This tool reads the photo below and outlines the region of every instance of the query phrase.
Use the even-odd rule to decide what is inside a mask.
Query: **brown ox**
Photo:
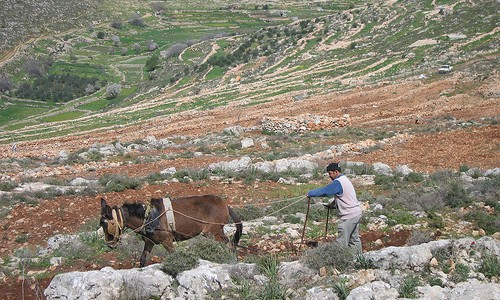
[[[111,248],[115,248],[126,226],[142,236],[145,243],[140,260],[140,266],[144,268],[148,256],[155,244],[162,244],[169,252],[174,250],[173,242],[190,239],[200,234],[212,237],[221,242],[229,242],[222,229],[228,221],[230,216],[236,225],[236,231],[233,237],[232,244],[235,248],[242,234],[242,224],[240,219],[221,197],[211,195],[170,198],[172,209],[169,215],[174,217],[175,223],[171,224],[172,220],[167,220],[168,213],[164,210],[163,199],[159,198],[151,199],[151,209],[145,203],[125,203],[121,206],[108,206],[104,198],[101,198],[101,214],[100,225],[103,229],[107,245]],[[149,211],[154,218],[147,218]]]

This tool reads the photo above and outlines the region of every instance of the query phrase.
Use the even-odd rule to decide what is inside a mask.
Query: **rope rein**
[[[231,207],[240,207],[256,205],[266,205],[288,201],[296,199],[295,201],[275,211],[256,219],[250,220],[246,220],[246,222],[256,221],[257,220],[264,217],[271,216],[292,206],[299,202],[303,201],[304,197],[302,196],[299,196],[286,199],[268,202],[269,203],[263,203],[247,205],[231,205]],[[193,217],[176,210],[173,210],[173,212],[182,216],[198,222],[200,223],[212,225],[229,225],[231,224],[223,223],[211,222]],[[132,231],[136,233],[140,232],[143,228],[157,220],[161,217],[167,213],[164,210],[162,213],[153,219],[148,222],[144,222],[144,224]]]
[[[249,206],[268,206],[277,203],[285,202],[290,201],[296,199],[303,199],[303,196],[298,196],[294,197],[280,200],[265,202],[261,203],[247,204],[241,204],[231,205],[231,207],[239,208]]]
[[[211,222],[195,218],[175,210],[173,210],[175,214],[176,213],[183,216],[195,221],[205,224],[216,225],[230,225],[226,223],[221,223]],[[277,210],[257,219],[251,220],[246,220],[246,222],[249,222],[257,220],[264,217],[271,216],[291,206],[292,206],[301,201],[303,201],[303,197],[301,195],[301,198],[280,209]],[[274,203],[283,202],[281,199],[280,201],[272,202]],[[230,205],[232,206],[230,207],[238,207],[236,206]],[[286,201],[289,201],[290,199],[286,199]],[[291,198],[291,199],[295,199],[296,198]]]

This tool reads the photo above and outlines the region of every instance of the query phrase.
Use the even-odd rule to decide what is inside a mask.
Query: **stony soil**
[[[482,82],[458,72],[449,76],[434,77],[426,80],[415,80],[396,84],[390,83],[343,93],[335,93],[311,97],[297,102],[290,97],[283,97],[271,103],[245,107],[225,107],[203,112],[193,112],[152,120],[142,124],[109,131],[86,133],[75,136],[19,143],[17,152],[10,151],[9,145],[0,145],[0,158],[15,157],[38,157],[42,155],[56,156],[60,150],[72,151],[88,147],[94,143],[109,143],[116,140],[124,142],[142,139],[149,135],[162,138],[174,135],[202,136],[212,132],[221,132],[224,128],[235,125],[256,126],[264,116],[285,117],[309,113],[332,117],[350,114],[353,127],[362,128],[379,127],[411,133],[409,141],[364,154],[348,154],[331,158],[342,161],[383,162],[392,167],[404,164],[419,172],[431,172],[444,169],[457,169],[463,165],[485,169],[500,167],[500,125],[490,119],[500,116],[500,106],[498,74],[493,74]],[[0,248],[0,257],[5,257],[22,247],[46,246],[46,240],[57,233],[68,234],[77,232],[88,223],[98,218],[100,206],[97,199],[78,195],[41,201],[38,205],[21,204],[13,208],[7,217],[0,221],[2,241]],[[201,194],[216,194],[224,196],[233,204],[249,203],[256,199],[261,199],[273,189],[287,189],[287,187],[273,182],[263,182],[250,186],[236,182],[231,184],[212,182],[170,183],[164,185],[146,186],[141,189],[106,195],[110,203],[119,204],[126,200],[144,201],[152,196],[174,196]],[[96,178],[104,173],[118,173],[137,176],[159,171],[168,167],[206,167],[211,162],[228,159],[224,157],[204,156],[200,158],[172,160],[105,168],[90,173],[84,169],[61,172],[60,176]],[[10,277],[0,286],[0,296],[4,299],[41,299],[40,292],[50,283],[50,278],[24,281]],[[385,232],[363,233],[362,240],[366,250],[371,250],[372,242],[383,237],[384,246],[405,244],[409,232],[401,231],[397,233]],[[53,270],[52,274],[73,270],[89,270],[102,268],[101,263],[83,262]],[[467,126],[454,125],[448,130],[442,130],[452,118],[465,122],[474,121],[483,125]],[[129,263],[121,262],[109,252],[110,265],[116,268],[131,267]],[[15,238],[21,234],[28,234],[28,241],[23,244],[16,243]],[[2,170],[11,177],[17,176],[17,171]],[[336,141],[331,138],[331,145],[345,141]]]

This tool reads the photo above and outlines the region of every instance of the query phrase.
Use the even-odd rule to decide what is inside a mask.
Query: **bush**
[[[386,189],[390,189],[394,187],[398,182],[399,184],[399,177],[395,176],[386,175],[382,174],[377,174],[376,176],[375,174],[374,183],[377,185],[382,186],[382,188]]]
[[[4,93],[11,90],[13,86],[11,82],[7,77],[1,76],[0,79],[0,92],[3,93]]]
[[[185,250],[179,249],[178,251],[172,252],[167,253],[163,261],[162,266],[162,270],[166,273],[174,277],[175,277],[181,272],[195,268],[198,264],[198,260],[193,253],[191,253]]]
[[[101,185],[105,187],[105,192],[119,192],[123,191],[127,189],[139,189],[141,185],[140,181],[136,179],[128,177],[124,175],[114,174],[107,174],[101,177],[100,177],[98,181]]]
[[[498,256],[491,254],[484,254],[482,260],[482,261],[478,269],[479,272],[483,273],[486,277],[490,279],[493,277],[499,277],[500,275],[500,259]]]
[[[496,214],[491,215],[484,211],[480,210],[474,210],[467,213],[464,217],[466,221],[472,222],[476,224],[481,229],[485,230],[486,234],[489,235],[496,233],[500,227],[500,214],[496,213]]]
[[[436,277],[430,278],[428,282],[430,286],[437,286],[444,287],[444,283],[443,282],[440,278]]]
[[[434,212],[429,212],[428,215],[429,220],[428,222],[428,226],[432,228],[442,229],[445,225],[444,218],[440,215]]]
[[[235,208],[235,212],[239,215],[242,221],[246,221],[253,220],[261,218],[265,215],[265,211],[263,208],[251,205],[245,205],[245,206],[237,208]]]
[[[106,98],[111,99],[115,98],[121,94],[121,92],[122,86],[119,84],[111,84],[106,87]]]
[[[111,27],[117,29],[122,29],[123,27],[123,26],[122,22],[118,20],[114,20],[111,24]]]
[[[155,70],[159,65],[160,61],[159,53],[153,53],[148,59],[145,64],[145,67],[146,71],[150,72]]]
[[[142,27],[146,27],[146,23],[145,22],[140,15],[136,13],[137,14],[134,14],[132,18],[129,20],[129,24],[133,25],[134,26]]]
[[[420,182],[424,181],[424,177],[423,175],[419,173],[412,172],[410,173],[404,177],[404,180],[410,182]]]
[[[199,236],[188,241],[188,250],[193,256],[198,258],[220,264],[225,263],[231,263],[236,262],[236,257],[234,253],[226,245],[211,238]]]
[[[452,282],[457,283],[467,281],[467,278],[468,280],[470,270],[468,266],[458,263],[460,264],[456,264],[455,269],[451,274],[449,277],[449,278]]]
[[[10,181],[2,181],[4,182],[0,182],[0,191],[10,191],[17,187],[18,185],[17,183]]]
[[[416,223],[417,221],[417,217],[406,211],[397,211],[392,213],[388,213],[389,223],[389,225],[394,225],[401,224],[412,225]]]
[[[468,195],[468,193],[464,188],[462,183],[457,181],[454,181],[450,183],[450,184],[447,188],[447,194],[445,197],[445,201],[448,206],[453,207],[465,207],[471,204],[472,201]]]
[[[317,248],[310,249],[305,252],[300,258],[301,261],[310,268],[318,270],[323,267],[330,267],[335,268],[341,272],[345,271],[354,266],[354,254],[352,250],[344,246],[337,242],[333,242],[329,243],[320,244]]]
[[[416,230],[412,231],[407,242],[408,246],[418,245],[421,244],[430,242],[432,240],[431,236],[431,232],[427,231],[423,231]]]

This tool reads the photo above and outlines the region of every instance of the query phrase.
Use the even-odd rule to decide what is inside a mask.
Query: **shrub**
[[[206,260],[217,263],[229,263],[236,262],[236,257],[234,253],[226,245],[211,238],[199,236],[192,239],[188,241],[188,251],[196,257],[201,259]]]
[[[412,231],[407,242],[408,246],[418,245],[421,244],[430,242],[432,240],[431,235],[431,233],[427,231],[423,231],[416,230]]]
[[[114,20],[113,22],[112,20],[111,27],[117,29],[122,29],[123,27],[123,26],[122,22],[118,20]]]
[[[420,182],[424,181],[424,177],[423,175],[419,173],[412,172],[410,173],[404,177],[405,182],[406,181],[413,182]]]
[[[468,266],[458,263],[460,264],[456,264],[455,269],[451,274],[449,277],[450,280],[455,283],[463,282],[467,280],[468,279],[470,270]]]
[[[398,212],[390,213],[388,214],[388,218],[393,221],[390,225],[404,224],[408,225],[412,225],[416,223],[417,221],[417,217],[406,211],[396,211]]]
[[[174,252],[170,252],[165,255],[162,265],[162,270],[166,273],[174,277],[175,277],[181,272],[195,268],[198,264],[198,260],[193,253],[187,251],[182,249],[179,249]]]
[[[442,189],[438,189],[433,191],[424,193],[415,194],[414,201],[418,203],[421,209],[427,212],[433,212],[441,209],[447,205],[444,199],[446,193]]]
[[[141,185],[140,181],[136,179],[128,177],[124,175],[114,174],[107,174],[101,177],[100,177],[98,181],[101,185],[105,187],[105,192],[119,192],[123,191],[127,189],[139,189]]]
[[[491,254],[484,254],[480,265],[478,269],[478,271],[484,274],[487,278],[498,277],[500,276],[500,259],[498,256]]]
[[[10,191],[17,187],[18,185],[17,183],[10,181],[2,181],[4,182],[0,182],[0,191]]]
[[[464,217],[466,221],[473,222],[481,229],[485,230],[486,234],[490,235],[496,233],[500,227],[500,214],[496,213],[496,214],[491,215],[484,211],[480,210],[474,210],[467,213]]]
[[[154,173],[150,173],[145,177],[145,181],[149,183],[150,184],[154,184],[168,179],[172,177],[172,175],[168,174],[164,174],[157,172],[152,172]]]
[[[285,223],[296,224],[300,224],[302,223],[302,219],[299,216],[288,214],[283,217],[283,222]]]
[[[235,212],[239,215],[242,221],[246,221],[258,219],[264,216],[265,215],[265,211],[263,208],[251,205],[247,205],[249,206],[244,206],[239,208],[235,208]]]
[[[410,276],[405,277],[403,281],[400,286],[398,291],[401,298],[416,298],[417,296],[417,292],[416,288],[420,283],[418,278],[410,275]]]
[[[428,215],[429,220],[428,222],[428,226],[432,228],[436,228],[440,229],[444,228],[445,225],[444,218],[440,215],[434,212],[429,212]]]
[[[145,27],[146,25],[146,23],[145,22],[139,14],[135,13],[131,19],[129,20],[129,24],[134,25],[132,26]]]
[[[164,56],[167,58],[179,55],[183,51],[188,47],[188,45],[183,43],[176,43],[171,46],[165,51]]]
[[[11,90],[13,86],[11,82],[7,77],[1,76],[0,79],[0,92],[3,93]]]
[[[454,181],[450,183],[450,184],[447,188],[447,194],[445,197],[445,203],[451,207],[463,207],[468,206],[472,202],[469,196],[468,197],[468,192],[464,189],[463,184],[458,182],[459,181]]]
[[[436,277],[431,277],[433,278],[430,278],[428,282],[430,286],[437,286],[444,287],[444,283],[443,282],[440,278]]]
[[[122,85],[118,84],[111,84],[106,87],[106,98],[111,99],[115,98],[121,94]]]
[[[377,174],[376,176],[375,174],[374,182],[375,184],[380,186],[385,189],[390,189],[394,187],[398,182],[399,184],[399,177],[395,176],[386,175],[382,174]]]
[[[153,53],[148,59],[145,64],[145,67],[146,71],[151,72],[153,71],[159,66],[160,62],[160,58],[159,53]]]
[[[354,263],[353,259],[354,255],[353,251],[337,242],[333,242],[329,243],[320,244],[317,248],[310,249],[305,252],[300,258],[308,267],[318,270],[323,267],[330,267],[335,268],[341,272],[353,267]]]

